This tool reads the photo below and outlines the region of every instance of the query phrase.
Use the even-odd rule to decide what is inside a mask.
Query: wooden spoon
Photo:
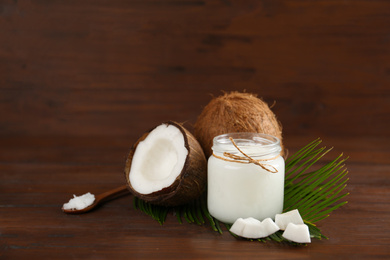
[[[119,187],[103,193],[95,196],[95,201],[89,206],[85,208],[81,209],[64,209],[62,206],[62,210],[64,213],[71,214],[78,214],[85,213],[91,210],[100,204],[119,197],[126,195],[130,193],[126,185],[124,185]]]

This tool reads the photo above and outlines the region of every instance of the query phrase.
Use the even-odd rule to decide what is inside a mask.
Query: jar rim
[[[234,141],[239,148],[247,146],[258,146],[264,149],[262,149],[250,154],[253,156],[262,156],[281,152],[280,142],[279,138],[272,135],[260,133],[246,132],[235,132],[219,135],[213,138],[213,144],[212,151],[223,153],[224,152],[231,152],[235,153],[239,151],[234,147],[234,146],[229,138],[233,138]]]

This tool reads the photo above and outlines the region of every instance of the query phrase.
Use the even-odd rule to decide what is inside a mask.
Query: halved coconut
[[[157,205],[170,206],[175,206],[184,204],[200,196],[205,189],[207,178],[207,163],[206,158],[200,145],[193,135],[180,124],[172,121],[170,121],[158,126],[150,131],[142,135],[130,150],[126,163],[125,170],[125,176],[129,189],[134,195],[143,200]]]

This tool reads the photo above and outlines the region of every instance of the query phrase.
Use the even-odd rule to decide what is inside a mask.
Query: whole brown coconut
[[[282,150],[283,152],[282,137],[282,127],[276,118],[275,114],[271,110],[268,105],[255,95],[249,93],[231,92],[212,99],[199,116],[194,126],[194,134],[201,145],[206,156],[209,157],[212,153],[213,137],[223,134],[237,132],[249,132],[262,133],[272,135],[280,139]]]
[[[152,204],[166,206],[176,206],[184,204],[200,196],[204,191],[206,187],[207,177],[207,161],[201,146],[192,134],[180,124],[172,121],[169,121],[143,134],[130,150],[126,163],[124,172],[127,184],[130,191],[133,195]]]

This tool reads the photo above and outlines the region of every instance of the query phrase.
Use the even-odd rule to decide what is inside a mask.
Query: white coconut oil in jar
[[[275,215],[282,213],[283,207],[285,166],[284,160],[281,154],[280,140],[273,136],[264,134],[252,133],[232,133],[218,136],[213,139],[213,154],[208,161],[208,194],[207,202],[209,211],[212,216],[221,221],[227,223],[234,223],[235,219],[251,217],[262,220],[268,217],[274,219]]]

